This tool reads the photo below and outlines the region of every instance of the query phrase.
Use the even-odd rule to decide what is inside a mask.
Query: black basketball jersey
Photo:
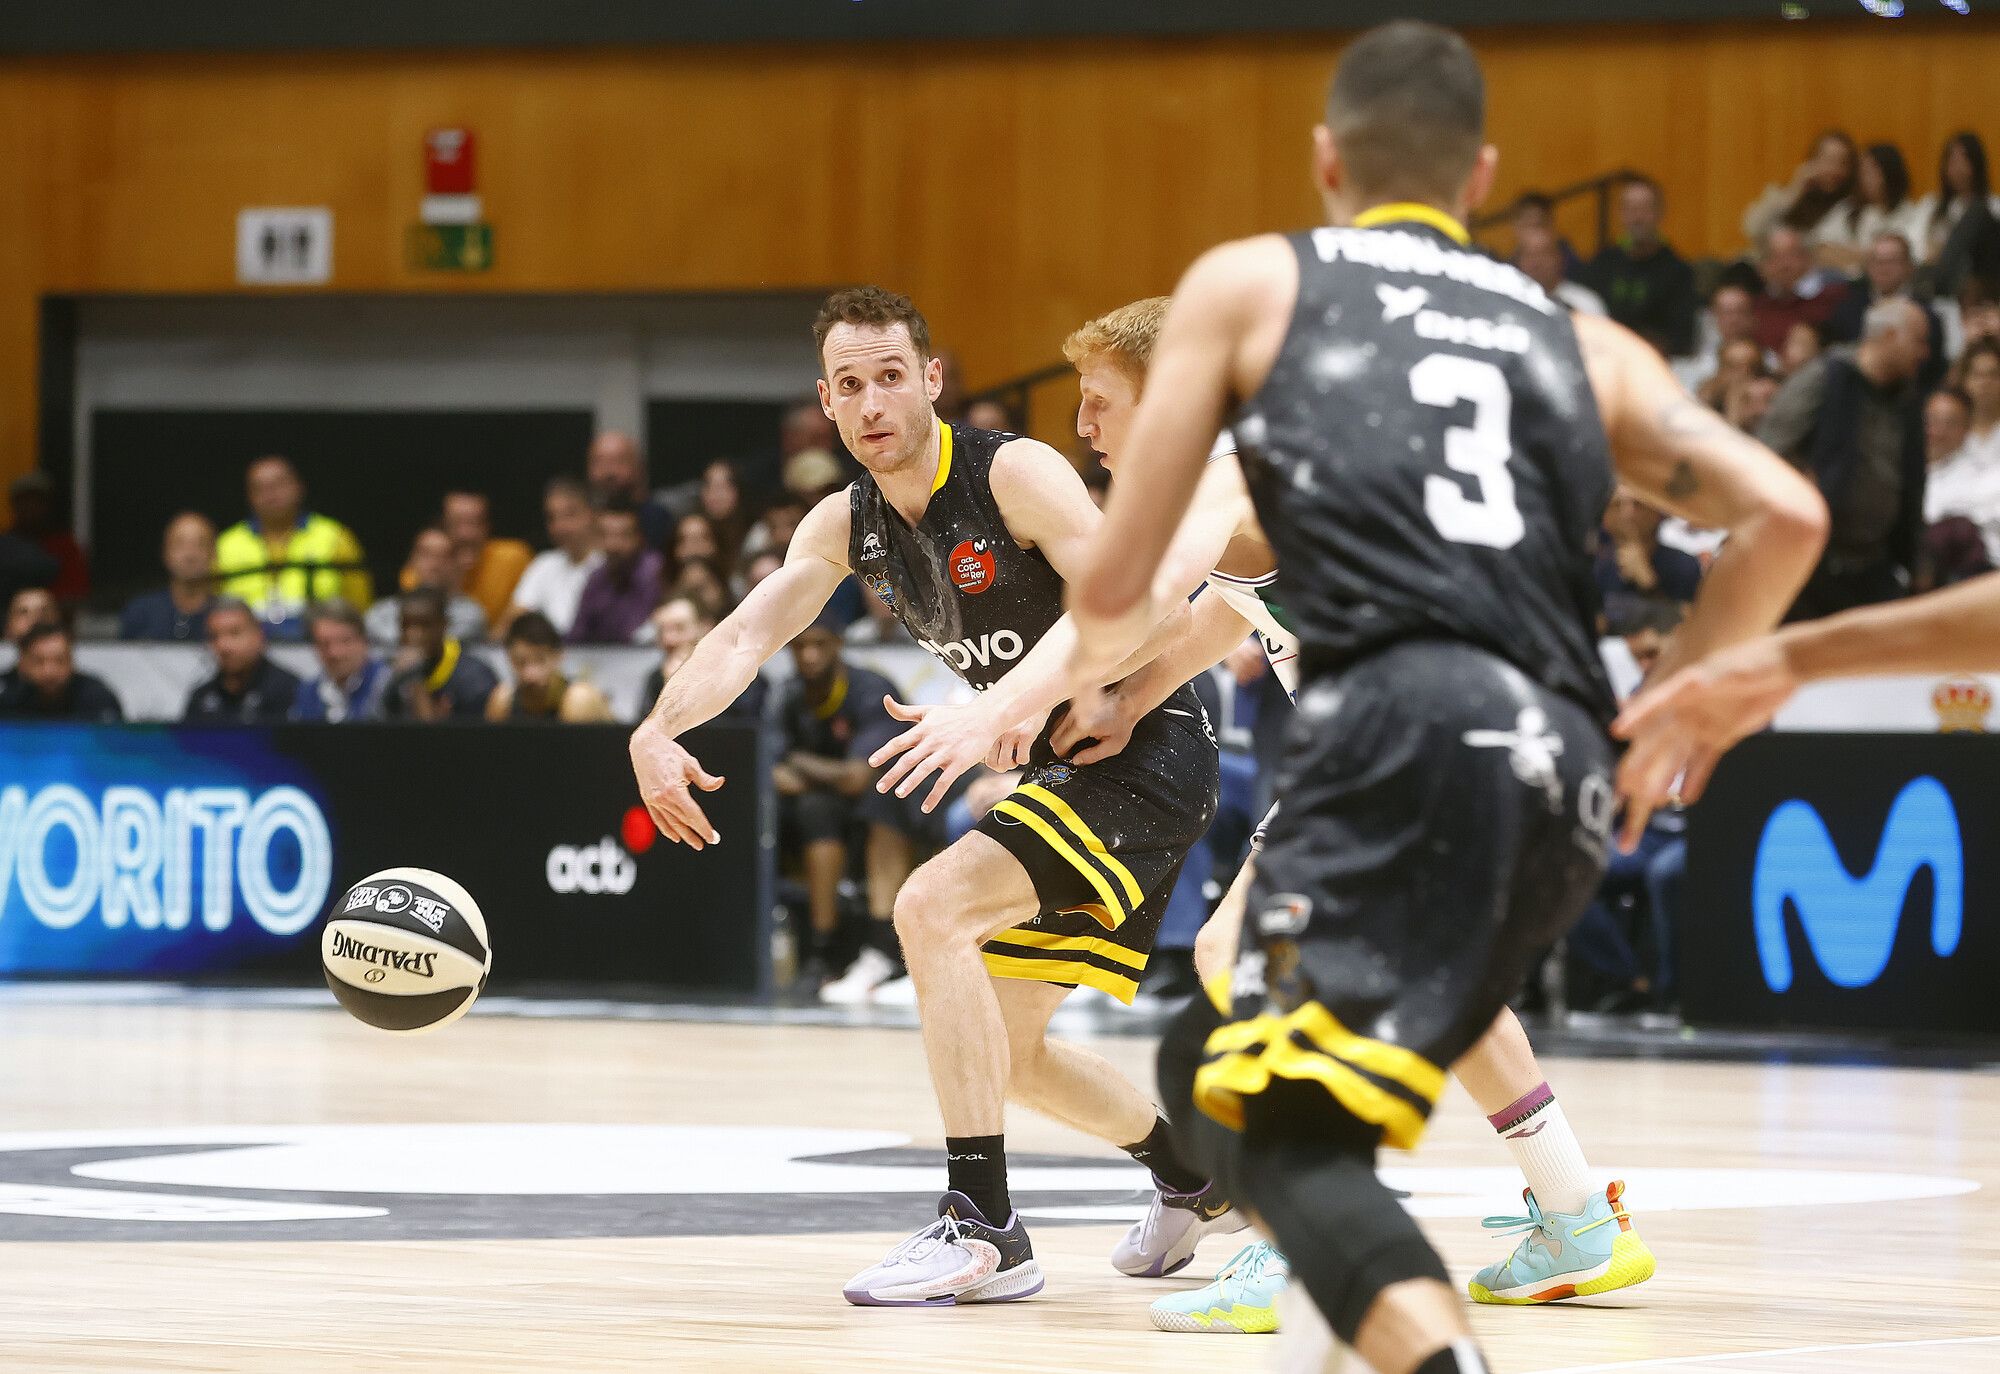
[[[1517,269],[1482,256],[1412,209],[1410,217],[1291,235],[1300,277],[1293,317],[1270,376],[1232,422],[1250,491],[1279,563],[1277,596],[1299,633],[1305,670],[1323,675],[1403,639],[1440,638],[1469,642],[1608,720],[1615,706],[1596,648],[1597,595],[1591,572],[1596,535],[1612,484],[1608,445],[1568,313]]]
[[[913,528],[892,508],[871,476],[864,473],[851,490],[850,567],[890,607],[913,636],[971,686],[982,691],[1004,676],[1063,614],[1063,580],[1038,550],[1021,547],[1009,532],[990,487],[991,461],[1000,447],[1019,436],[945,424],[936,485],[922,519]]]

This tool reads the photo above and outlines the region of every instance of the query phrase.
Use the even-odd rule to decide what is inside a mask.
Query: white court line
[[[1624,1371],[1773,1358],[1796,1355],[1978,1344],[2000,1344],[2000,1334],[1950,1338],[1805,1346],[1692,1356],[1680,1356],[1566,1367],[1542,1372],[1542,1374],[1620,1374]]]

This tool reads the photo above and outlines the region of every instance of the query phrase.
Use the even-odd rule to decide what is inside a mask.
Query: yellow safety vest
[[[372,598],[368,573],[359,566],[363,557],[359,542],[342,524],[323,515],[309,513],[278,549],[248,520],[229,527],[217,538],[215,566],[219,594],[245,600],[263,619],[276,622],[302,616],[310,603],[342,596],[363,610]]]

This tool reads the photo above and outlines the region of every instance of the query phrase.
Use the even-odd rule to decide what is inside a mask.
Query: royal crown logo
[[[1939,684],[1932,693],[1931,701],[1938,718],[1940,731],[1946,733],[1963,732],[1984,733],[1993,705],[1993,693],[1984,683],[1976,679],[1953,679]]]

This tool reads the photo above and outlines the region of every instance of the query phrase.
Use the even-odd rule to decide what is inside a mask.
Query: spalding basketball
[[[322,937],[322,960],[327,984],[341,1005],[358,1019],[374,1027],[395,1032],[419,1032],[446,1025],[464,1015],[484,987],[492,961],[486,925],[476,902],[462,886],[444,875],[422,868],[398,867],[373,874],[350,887],[328,915]]]

